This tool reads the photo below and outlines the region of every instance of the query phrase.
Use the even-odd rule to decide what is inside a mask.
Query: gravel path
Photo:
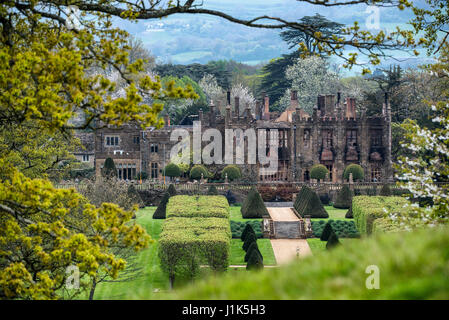
[[[267,208],[270,215],[273,221],[297,221],[299,220],[297,216],[295,215],[291,209],[292,208],[280,207],[269,207],[271,208]]]
[[[270,239],[277,264],[282,264],[287,263],[297,258],[297,248],[299,248],[299,258],[302,258],[312,254],[310,247],[305,239]]]

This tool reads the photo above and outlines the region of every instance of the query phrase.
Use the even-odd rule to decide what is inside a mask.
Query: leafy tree
[[[205,179],[209,177],[209,173],[206,168],[202,165],[194,165],[190,171],[190,178],[193,179],[198,180],[202,177]]]
[[[360,165],[356,164],[349,164],[345,169],[343,174],[343,178],[346,180],[349,180],[350,173],[352,173],[353,181],[362,181],[364,178],[364,171],[362,167]]]
[[[325,179],[329,172],[329,171],[324,165],[320,164],[317,164],[313,166],[310,171],[310,177],[313,179],[317,179],[318,181],[323,180]]]
[[[171,177],[178,177],[181,175],[181,171],[179,167],[174,163],[168,163],[164,169],[164,172],[166,176]]]
[[[112,158],[108,157],[105,161],[101,172],[103,177],[108,178],[115,178],[117,175],[117,170],[114,162]]]
[[[237,180],[241,178],[241,170],[238,166],[234,165],[227,165],[222,171],[221,175],[224,180],[227,175],[227,177],[230,181]]]

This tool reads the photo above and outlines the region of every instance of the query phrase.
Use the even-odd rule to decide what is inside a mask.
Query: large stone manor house
[[[249,128],[271,130],[277,129],[279,141],[278,156],[278,170],[275,174],[264,175],[260,164],[240,165],[245,181],[289,182],[296,181],[301,182],[310,181],[310,168],[316,164],[324,164],[330,172],[327,180],[337,183],[343,181],[343,172],[346,166],[353,163],[359,164],[365,169],[365,181],[389,182],[392,178],[391,149],[391,112],[387,96],[385,100],[382,117],[368,117],[363,110],[356,112],[356,102],[354,98],[342,99],[340,93],[333,95],[320,95],[311,115],[302,110],[298,103],[296,91],[291,91],[290,107],[280,114],[269,111],[269,97],[265,95],[256,104],[255,110],[251,110],[248,106],[240,107],[239,97],[234,97],[233,105],[228,91],[225,109],[220,111],[218,106],[210,105],[209,112],[205,113],[200,110],[198,115],[185,118],[181,125],[170,125],[170,120],[165,116],[165,126],[159,129],[149,128],[145,130],[128,124],[120,129],[107,128],[98,130],[94,133],[80,135],[87,149],[77,152],[77,158],[94,166],[98,176],[105,161],[108,157],[113,159],[118,171],[118,178],[127,180],[134,179],[140,171],[148,173],[149,179],[162,180],[164,167],[170,162],[170,150],[177,142],[170,142],[170,133],[177,128],[185,128],[191,133],[193,120],[199,120],[203,131],[209,128],[215,128],[224,134],[225,129],[240,129],[245,130]],[[224,166],[214,166],[217,171]]]

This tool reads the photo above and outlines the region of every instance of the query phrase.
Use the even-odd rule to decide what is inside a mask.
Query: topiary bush
[[[328,218],[329,216],[322,204],[319,197],[313,190],[306,186],[303,186],[296,198],[294,205],[295,210],[303,217],[306,215],[310,215],[313,218]]]
[[[350,207],[348,210],[345,215],[345,218],[350,219],[354,218],[353,217],[352,210],[352,201]]]
[[[204,179],[209,177],[209,173],[206,168],[202,165],[194,165],[190,171],[190,178],[196,180],[202,179],[201,178],[202,174]]]
[[[103,168],[101,169],[101,173],[103,177],[108,178],[112,178],[117,176],[117,170],[114,162],[112,158],[111,159],[110,157],[105,160]]]
[[[254,233],[252,234],[256,235],[254,230],[251,225],[252,224],[247,223],[246,224],[242,232],[241,233],[241,240],[244,241],[245,241],[249,233]],[[232,231],[232,225],[231,227],[231,233]]]
[[[384,184],[381,189],[379,195],[382,196],[392,196],[392,192],[388,184]]]
[[[228,201],[229,205],[235,204],[236,202],[236,198],[235,196],[230,189],[226,192],[225,196]]]
[[[255,232],[249,232],[246,236],[244,242],[242,246],[242,249],[246,252],[247,252],[249,247],[251,244],[252,243],[257,241],[257,239],[254,233]]]
[[[231,228],[232,236],[234,238],[242,239],[243,242],[242,234],[248,223],[252,228],[256,236],[256,238],[261,238],[263,237],[262,226],[262,222],[260,221],[255,221],[255,220],[244,222],[231,220],[230,224]]]
[[[167,192],[168,192],[170,196],[176,196],[177,194],[177,192],[175,186],[172,184],[170,184],[167,190]]]
[[[255,251],[259,254],[262,261],[263,263],[263,257],[258,247],[257,242],[253,242],[248,248],[248,249],[245,255],[244,260],[246,262],[248,262],[249,258],[253,251]]]
[[[332,232],[334,232],[334,231],[331,225],[330,221],[328,221],[325,225],[323,230],[321,234],[320,240],[323,241],[327,241]]]
[[[165,192],[156,210],[153,215],[153,219],[165,219],[166,217],[166,210],[167,204],[169,200],[170,196],[169,191]]]
[[[253,250],[250,255],[248,259],[246,270],[256,270],[263,269],[264,266],[263,263],[261,256],[256,250]]]
[[[331,232],[329,239],[326,244],[326,249],[328,249],[328,250],[340,245],[341,244],[338,238],[338,237],[335,232]]]
[[[242,217],[247,219],[250,218],[261,218],[269,215],[268,211],[261,197],[256,188],[253,187],[248,194],[241,207]]]
[[[328,194],[326,193],[324,194],[320,194],[319,196],[320,200],[323,205],[329,205],[330,201],[330,198]]]
[[[362,167],[360,165],[356,164],[349,164],[345,169],[343,174],[343,178],[346,180],[349,180],[349,176],[351,172],[352,173],[353,179],[353,181],[362,181],[364,178],[364,171]]]
[[[348,209],[349,209],[352,201],[353,194],[348,185],[344,184],[342,188],[338,193],[335,201],[333,205],[335,208]]]
[[[310,171],[310,177],[313,179],[317,179],[318,181],[323,180],[324,180],[329,172],[329,171],[324,165],[320,164],[313,165]]]
[[[232,181],[240,179],[242,177],[241,170],[238,166],[234,165],[228,165],[222,170],[221,175],[222,179],[225,179],[226,176],[226,174],[229,181]]]
[[[179,166],[174,163],[169,163],[169,165],[168,163],[164,169],[165,175],[165,176],[172,177],[179,177],[181,174],[182,173],[180,168],[179,167]]]
[[[208,195],[218,195],[218,191],[216,187],[213,185],[209,187],[208,191]]]
[[[327,220],[312,220],[311,222],[312,224],[313,236],[321,239],[322,234],[327,223],[331,225],[332,229],[337,235],[340,238],[357,238],[360,236],[353,220],[334,220],[331,219]]]

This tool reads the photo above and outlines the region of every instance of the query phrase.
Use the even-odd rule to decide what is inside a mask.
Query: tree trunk
[[[175,277],[174,275],[170,275],[169,277],[170,287],[171,291],[173,289]]]
[[[89,300],[93,300],[96,287],[96,283],[97,284],[95,279],[93,279],[92,286],[90,290],[89,299]]]

